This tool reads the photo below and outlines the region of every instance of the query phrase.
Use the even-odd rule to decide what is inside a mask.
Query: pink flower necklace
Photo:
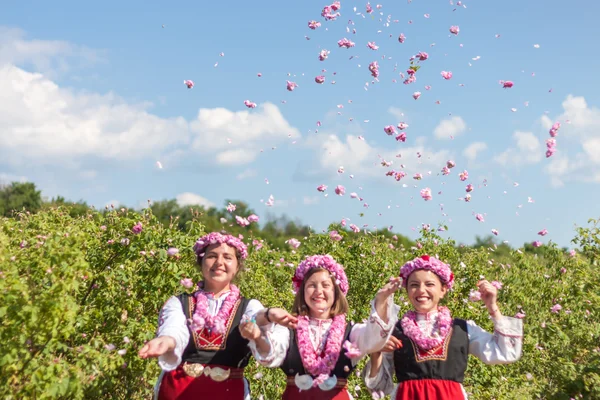
[[[209,306],[206,292],[202,290],[203,282],[198,283],[200,290],[195,293],[196,305],[192,318],[191,325],[192,329],[197,331],[206,328],[212,333],[222,334],[225,333],[227,321],[235,305],[240,297],[240,291],[234,284],[230,285],[230,291],[219,310],[215,316],[210,315],[208,310]]]
[[[452,318],[449,309],[446,307],[440,306],[438,309],[437,322],[433,332],[440,331],[436,334],[432,333],[433,337],[426,336],[421,330],[416,320],[417,313],[414,311],[408,311],[403,317],[401,321],[402,329],[405,335],[411,339],[421,350],[430,350],[441,345],[450,331],[453,319]]]
[[[306,371],[313,376],[317,376],[312,383],[314,388],[327,379],[337,363],[342,346],[346,325],[345,314],[341,314],[334,317],[330,327],[324,350],[321,354],[317,354],[310,340],[309,327],[310,319],[307,315],[298,317],[297,334],[298,346],[303,365]]]

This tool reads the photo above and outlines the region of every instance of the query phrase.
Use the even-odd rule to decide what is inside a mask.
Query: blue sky
[[[575,227],[599,215],[600,173],[600,106],[599,82],[600,58],[594,51],[600,27],[592,18],[600,13],[600,3],[585,1],[465,1],[461,7],[442,1],[416,0],[409,2],[385,2],[370,15],[365,12],[366,2],[342,1],[339,19],[327,22],[319,15],[327,2],[229,2],[226,7],[189,2],[105,2],[101,5],[70,1],[5,6],[0,17],[0,91],[5,95],[0,108],[0,181],[28,180],[36,183],[46,197],[61,195],[102,207],[111,201],[137,207],[151,200],[178,198],[182,204],[197,202],[221,206],[227,198],[246,200],[263,220],[267,213],[297,217],[319,230],[344,217],[365,228],[393,226],[393,231],[414,237],[420,223],[447,223],[449,236],[467,244],[497,228],[499,237],[516,246],[539,239],[569,246]],[[421,63],[416,82],[406,86],[399,75],[409,67],[409,58],[422,50],[430,57]],[[556,154],[548,160],[544,155],[549,125],[561,121]],[[405,144],[385,134],[383,127],[408,122]],[[379,81],[374,83],[367,66],[373,61],[380,63]],[[399,183],[384,174],[391,169],[408,173]],[[458,164],[447,177],[439,173],[449,158]],[[338,48],[337,41],[345,37],[357,43],[352,49]],[[462,200],[467,182],[475,186],[470,203]],[[431,187],[434,199],[425,202],[418,192]],[[346,187],[345,197],[332,192],[338,183]],[[311,19],[322,23],[314,32],[306,26]],[[514,88],[502,89],[499,80],[514,81]],[[322,48],[330,51],[327,61],[317,60]],[[469,170],[469,181],[460,182],[458,172]],[[286,79],[299,85],[293,92],[286,91]],[[461,27],[457,37],[448,32],[451,24]],[[439,72],[452,71],[454,77],[446,82]],[[258,103],[257,109],[245,108],[244,99]],[[318,74],[327,77],[322,86],[313,81]],[[327,185],[326,197],[315,189],[319,184]],[[189,91],[182,82],[192,79],[196,86]],[[270,194],[276,199],[273,207],[264,206]],[[366,47],[370,40],[380,47],[376,52]],[[536,233],[545,227],[550,234],[542,238]],[[485,222],[476,221],[475,213],[485,214]],[[423,92],[418,101],[411,98],[414,91]],[[414,172],[424,175],[421,181],[412,180]],[[407,37],[401,45],[397,39],[401,32]],[[381,165],[382,159],[394,163],[388,168]],[[355,191],[364,201],[349,198]]]

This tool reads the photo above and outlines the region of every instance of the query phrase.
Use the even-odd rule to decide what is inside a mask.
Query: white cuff
[[[188,343],[182,344],[178,343],[175,335],[170,334],[165,330],[160,336],[169,336],[175,339],[176,345],[174,350],[166,353],[158,357],[158,363],[163,371],[171,371],[176,369],[181,362],[183,353]]]
[[[375,298],[371,302],[371,314],[369,317],[370,322],[378,324],[381,330],[381,337],[387,337],[397,322],[397,316],[399,312],[400,307],[393,302],[393,294],[387,298],[387,324],[381,319],[376,310],[375,305]]]
[[[515,338],[523,338],[523,321],[520,319],[512,317],[503,316],[503,317],[497,320],[494,320],[494,324],[495,332],[500,335]]]

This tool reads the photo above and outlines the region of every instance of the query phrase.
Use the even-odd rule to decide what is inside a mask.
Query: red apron
[[[465,396],[462,389],[461,384],[455,381],[438,379],[419,379],[401,382],[398,387],[395,400],[465,400]]]
[[[212,367],[218,367],[231,370],[229,378],[221,382],[217,382],[210,377],[203,374],[197,377],[190,376],[183,370],[183,366],[181,365],[174,370],[164,374],[160,385],[158,396],[158,400],[202,400],[206,399],[237,400],[244,400],[244,390],[243,369],[231,369],[227,367],[214,365],[209,365]]]

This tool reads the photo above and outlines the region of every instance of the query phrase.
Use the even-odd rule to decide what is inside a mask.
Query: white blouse
[[[497,320],[493,320],[494,326],[494,334],[488,333],[471,320],[467,320],[467,329],[469,344],[469,353],[480,359],[484,363],[489,365],[498,364],[506,364],[514,362],[520,359],[522,351],[523,324],[521,319],[504,316]],[[395,372],[392,352],[384,352],[381,368],[375,377],[370,378],[371,365],[370,361],[363,370],[363,378],[368,389],[393,395],[390,397],[394,400],[397,387],[392,380]],[[430,337],[438,333],[437,323],[438,313],[434,312],[426,314],[417,314],[417,324],[423,333]],[[464,398],[467,399],[467,395],[461,383]]]
[[[181,303],[176,296],[169,298],[161,310],[159,316],[159,325],[156,337],[169,336],[175,338],[176,346],[173,351],[158,357],[158,363],[162,370],[154,389],[154,399],[157,399],[159,389],[164,373],[176,369],[181,362],[183,353],[188,344],[190,336],[188,325]],[[224,301],[231,292],[226,292],[216,299],[210,294],[207,295],[208,303],[208,311],[211,316],[215,316],[222,306]],[[248,303],[244,315],[248,316],[251,320],[257,313],[264,308],[258,300],[251,299]],[[250,400],[250,394],[248,382],[244,377],[244,400]]]
[[[354,367],[362,357],[370,353],[378,351],[383,347],[389,338],[396,323],[399,307],[393,303],[393,296],[389,296],[387,306],[388,324],[384,323],[375,310],[374,301],[371,302],[371,314],[366,322],[354,324],[350,333],[349,340],[360,352],[359,357],[350,359]],[[262,365],[272,368],[277,368],[283,364],[290,345],[290,333],[288,328],[275,324],[271,324],[262,327],[264,337],[271,347],[267,356],[261,356],[257,349],[254,341],[250,341],[249,345],[255,359]],[[311,318],[309,324],[309,334],[312,345],[316,352],[322,351],[326,343],[332,320],[320,320]],[[313,381],[311,375],[306,375],[296,375],[295,381],[297,386],[302,390],[311,389]],[[331,377],[318,386],[324,390],[330,390],[337,384],[337,377]]]

